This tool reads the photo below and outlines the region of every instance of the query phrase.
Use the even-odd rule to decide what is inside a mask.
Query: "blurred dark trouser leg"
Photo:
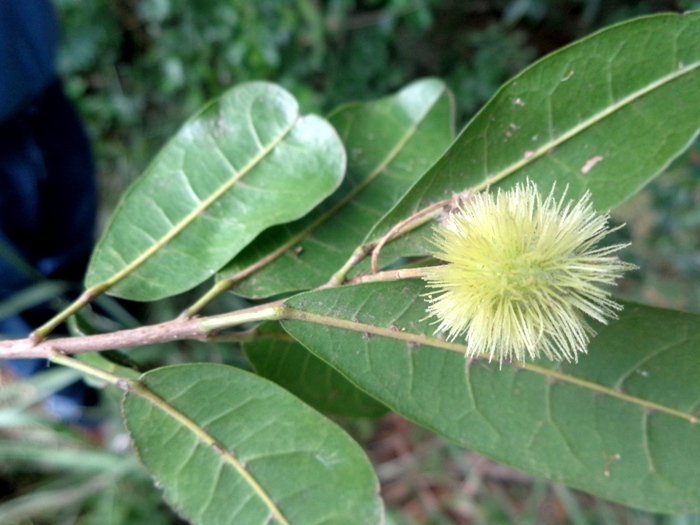
[[[93,162],[88,140],[75,110],[62,91],[60,82],[56,81],[25,108],[0,125],[0,240],[6,249],[10,249],[48,278],[79,282],[82,278],[92,248],[96,214],[96,194]],[[0,319],[0,335],[23,338],[29,329],[39,325],[53,314],[47,307],[41,307],[7,319]],[[0,301],[8,298],[32,283],[31,277],[0,257]],[[81,405],[95,395],[82,385],[72,386],[60,393],[70,403]],[[47,367],[44,361],[17,360],[8,364],[16,374],[26,375]],[[70,419],[70,409],[62,400],[56,406],[65,405],[64,415]]]

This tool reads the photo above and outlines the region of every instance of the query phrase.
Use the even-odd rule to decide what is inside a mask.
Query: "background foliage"
[[[59,63],[68,91],[79,106],[93,139],[98,162],[103,214],[108,217],[119,195],[186,118],[206,100],[237,83],[254,79],[270,79],[288,88],[302,104],[302,111],[328,112],[344,101],[373,99],[398,89],[414,78],[429,75],[441,76],[456,95],[459,129],[505,80],[539,57],[604,25],[647,13],[700,7],[691,1],[601,2],[594,0],[545,1],[335,0],[56,0],[65,35]],[[383,495],[392,512],[392,523],[698,523],[697,517],[662,517],[624,509],[483,461],[392,415],[377,423],[345,422],[353,435],[365,445],[383,484]],[[42,523],[169,523],[176,523],[140,469],[113,470],[125,452],[119,445],[123,429],[111,428],[106,432],[107,450],[40,415],[35,420],[13,423],[11,432],[27,435],[25,450],[5,453],[13,460],[2,467],[8,494],[34,491],[38,498],[25,505],[63,509]],[[626,279],[623,295],[657,305],[700,311],[698,242],[700,230],[700,149],[696,145],[646,190],[616,212],[615,219],[632,225],[617,235],[634,241],[628,260],[645,261],[644,270]],[[170,347],[168,363],[203,359],[243,365],[243,358],[211,345],[203,352],[197,343],[188,342]],[[105,455],[94,470],[51,464],[37,454],[48,441],[74,459],[92,453]],[[162,301],[142,315],[150,322],[173,318],[185,304],[175,300]],[[20,510],[1,507],[0,523],[28,523]],[[96,497],[88,489],[97,479],[110,489]],[[106,417],[116,408],[107,399],[100,409]],[[53,386],[40,391],[42,397],[51,393]]]

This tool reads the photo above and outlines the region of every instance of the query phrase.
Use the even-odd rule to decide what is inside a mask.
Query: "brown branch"
[[[426,273],[426,268],[405,268],[380,272],[372,274],[362,275],[357,275],[345,283],[348,285],[381,281],[388,281],[411,278],[423,278]]]
[[[389,232],[382,237],[373,248],[371,256],[371,265],[373,274],[378,274],[378,258],[381,251],[385,244],[393,240],[397,237],[434,218],[436,211],[441,211],[444,207],[452,202],[451,200],[444,200],[429,206],[419,211],[407,218],[394,225]]]
[[[134,347],[189,339],[205,341],[212,337],[218,330],[243,323],[270,318],[271,305],[278,303],[272,303],[238,311],[204,318],[183,319],[178,318],[168,322],[105,334],[101,334],[82,337],[68,337],[49,339],[35,344],[31,338],[0,341],[0,359],[27,358],[48,358],[55,352],[66,354],[74,354]]]
[[[176,320],[150,326],[104,334],[81,337],[65,337],[45,340],[36,344],[29,338],[18,340],[12,340],[0,341],[0,359],[25,358],[48,358],[53,350],[65,354],[74,354],[123,348],[128,348],[145,345],[185,339],[196,339],[203,340],[207,338],[207,333],[199,330],[199,319],[193,320]]]
[[[414,213],[414,214],[394,225],[388,233],[378,240],[372,250],[371,257],[372,274],[378,274],[378,259],[381,251],[384,246],[399,236],[403,235],[444,214],[448,214],[462,203],[472,198],[474,194],[471,190],[466,190],[462,192],[453,194],[451,199],[443,200],[430,205]]]

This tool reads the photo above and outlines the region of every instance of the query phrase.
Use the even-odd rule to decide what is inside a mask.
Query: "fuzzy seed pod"
[[[590,336],[596,334],[583,318],[585,314],[603,323],[609,318],[615,318],[621,306],[609,298],[610,292],[598,285],[613,285],[623,272],[637,267],[611,255],[627,245],[595,247],[609,232],[608,214],[600,215],[593,209],[588,191],[577,203],[554,199],[553,190],[546,199],[542,198],[533,182],[529,181],[508,191],[499,190],[496,196],[487,192],[476,194],[436,227],[433,241],[438,251],[433,255],[447,264],[426,269],[424,277],[429,287],[437,290],[429,295],[428,313],[436,318],[437,332],[445,332],[450,340],[466,333],[467,357],[488,356],[489,360],[533,359],[543,355],[553,360],[576,360],[578,353],[585,353]]]

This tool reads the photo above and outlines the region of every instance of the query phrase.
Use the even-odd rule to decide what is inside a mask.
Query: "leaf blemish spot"
[[[517,105],[522,107],[526,105],[525,104],[518,96],[513,102],[514,105]]]
[[[571,70],[566,77],[564,77],[561,81],[561,82],[565,82],[569,80],[572,76],[575,73],[573,72],[575,71]]]
[[[116,382],[116,386],[121,389],[127,392],[130,390],[130,384],[125,380],[120,380]]]
[[[529,150],[524,152],[523,156],[525,159],[529,159],[533,157],[535,155],[535,151],[534,151]]]
[[[618,453],[615,454],[611,456],[606,456],[606,465],[604,473],[605,477],[610,477],[610,467],[613,461],[616,461],[621,459],[621,455]]]
[[[583,167],[579,170],[584,175],[591,171],[592,168],[598,163],[604,159],[604,157],[600,155],[595,155],[587,160]]]

